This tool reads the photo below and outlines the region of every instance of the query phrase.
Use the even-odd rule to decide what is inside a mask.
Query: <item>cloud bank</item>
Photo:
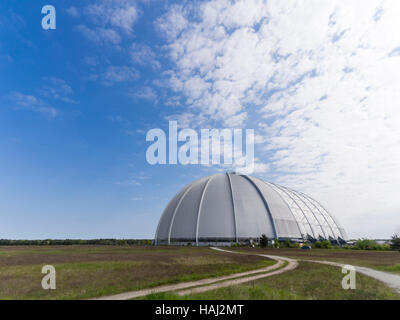
[[[174,66],[164,73],[168,85],[187,108],[177,116],[188,125],[208,124],[212,121],[227,126],[256,128],[260,139],[256,156],[270,164],[264,168],[265,177],[308,193],[327,205],[340,219],[354,236],[375,234],[386,236],[400,226],[400,199],[397,195],[400,185],[400,52],[399,26],[400,5],[398,1],[319,1],[315,0],[293,1],[206,1],[174,6],[156,22],[156,26],[166,39],[165,49]]]

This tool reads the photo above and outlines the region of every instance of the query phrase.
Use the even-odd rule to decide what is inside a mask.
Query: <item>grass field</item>
[[[245,284],[223,288],[202,293],[189,295],[181,297],[173,293],[169,293],[155,294],[144,297],[144,299],[187,299],[202,300],[227,299],[244,300],[248,299],[255,300],[259,299],[278,300],[294,300],[298,299],[305,300],[335,300],[339,299],[350,300],[399,300],[400,296],[385,286],[380,282],[371,278],[358,274],[356,276],[356,290],[344,290],[341,285],[343,275],[340,268],[308,262],[300,262],[298,268],[293,271],[270,277]]]
[[[0,299],[78,299],[103,296],[163,285],[224,275],[265,267],[274,264],[274,261],[253,255],[232,254],[218,252],[205,247],[166,247],[110,246],[0,246]],[[242,285],[225,288],[194,295],[185,296],[184,299],[398,299],[399,295],[376,280],[357,274],[357,290],[344,291],[341,286],[342,275],[340,268],[301,261],[296,270]],[[310,251],[290,249],[229,248],[241,252],[270,254],[303,259],[326,260],[369,267],[400,274],[400,252],[314,249]],[[42,276],[41,269],[46,264],[54,265],[57,273],[57,290],[42,290],[41,285]],[[145,297],[149,299],[162,299],[181,298],[172,293],[166,293]]]
[[[271,265],[275,262],[261,257],[232,254],[221,254],[208,248],[168,247],[67,246],[43,246],[39,247],[29,246],[11,247],[5,246],[0,248],[0,299],[77,299],[95,297],[162,285],[223,275],[240,272]],[[43,290],[41,286],[42,275],[41,269],[46,264],[55,265],[57,290]]]

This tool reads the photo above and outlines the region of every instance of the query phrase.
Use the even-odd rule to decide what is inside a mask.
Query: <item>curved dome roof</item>
[[[281,238],[298,239],[310,237],[317,239],[346,239],[347,237],[344,230],[333,216],[318,202],[305,194],[250,176],[232,173],[217,174],[199,179],[184,187],[169,203],[160,218],[155,237],[155,244],[179,242],[194,242],[237,241],[254,238],[258,238],[264,233],[270,238],[283,239]]]

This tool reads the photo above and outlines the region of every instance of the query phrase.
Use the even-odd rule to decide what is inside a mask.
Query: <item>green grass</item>
[[[143,299],[166,299],[213,300],[217,299],[240,300],[315,300],[321,299],[326,300],[381,300],[392,299],[399,300],[400,296],[392,290],[380,282],[376,280],[360,274],[356,274],[356,284],[357,288],[354,290],[344,290],[341,285],[343,275],[340,268],[313,263],[301,262],[297,269],[278,275],[236,286],[228,287],[197,294],[193,294],[181,297],[175,293],[163,293],[148,295]]]
[[[382,266],[378,268],[383,271],[387,271],[400,274],[400,264],[395,264],[397,265],[389,266]]]
[[[27,246],[7,247],[0,247],[0,299],[78,299],[96,297],[163,285],[196,280],[242,272],[272,265],[275,262],[252,254],[265,253],[304,259],[329,260],[370,267],[389,272],[400,273],[400,254],[396,252],[364,252],[348,250],[312,250],[311,252],[298,249],[283,249],[269,250],[238,248],[241,252],[245,251],[253,255],[222,253],[207,248],[185,247],[149,247],[111,246],[49,246],[37,247]],[[293,271],[247,284],[208,292],[182,298],[197,299],[377,299],[399,298],[392,291],[379,282],[361,275],[357,275],[357,291],[344,291],[340,285],[343,276],[338,268],[315,264],[301,263],[299,268]],[[42,290],[41,285],[42,274],[40,269],[47,264],[54,265],[57,273],[57,290]],[[173,299],[178,297],[173,293],[165,293],[145,298]]]

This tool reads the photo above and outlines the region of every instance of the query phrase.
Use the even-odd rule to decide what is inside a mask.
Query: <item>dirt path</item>
[[[396,275],[391,273],[380,271],[366,267],[354,266],[357,272],[358,272],[382,282],[389,287],[393,289],[400,294],[400,275]],[[267,257],[271,259],[291,260],[296,261],[301,261],[317,263],[335,266],[338,267],[342,267],[346,265],[339,263],[327,261],[314,260],[296,259],[291,259],[279,256],[271,255],[266,255],[258,254],[258,255]],[[230,252],[234,252],[232,251],[224,250],[219,248],[211,248],[215,250]]]
[[[282,265],[284,260],[285,261],[289,262],[284,268],[271,272],[260,274],[253,276],[248,277],[236,278],[231,280],[215,283],[210,285],[192,288],[177,292],[181,296],[190,294],[199,293],[207,291],[226,287],[245,283],[259,279],[279,274],[295,269],[298,265],[297,261],[293,259],[282,257],[265,255],[261,254],[256,254],[259,256],[266,257],[278,261],[277,265],[278,264]],[[212,247],[211,249],[223,252],[232,253],[240,253],[236,252],[213,247]]]
[[[218,288],[242,283],[277,274],[294,269],[298,264],[292,259],[281,257],[258,254],[261,256],[277,261],[277,263],[271,266],[264,268],[223,276],[182,283],[167,285],[135,291],[132,291],[114,295],[100,297],[91,299],[92,300],[127,300],[145,296],[150,294],[181,290],[178,294],[183,295],[193,293],[189,290],[203,290],[196,292],[201,292]],[[230,251],[217,248],[211,248],[218,251],[238,254],[238,252]],[[275,270],[284,265],[284,261],[289,261],[288,265],[279,270]],[[194,287],[199,287],[188,290],[182,290],[184,289],[192,288]],[[207,286],[212,283],[214,285]]]
[[[382,282],[389,287],[395,290],[396,290],[396,292],[400,294],[400,275],[396,275],[391,273],[380,271],[365,267],[355,266],[356,272],[358,272]],[[346,265],[347,264],[343,264],[334,262],[327,261],[311,260],[303,260],[301,261],[312,262],[340,267],[342,267]]]

